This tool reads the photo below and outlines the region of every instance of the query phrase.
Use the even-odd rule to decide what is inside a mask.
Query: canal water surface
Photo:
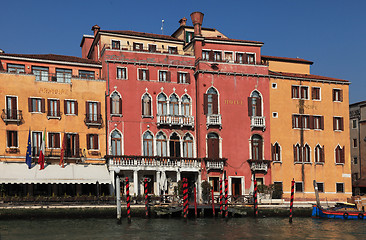
[[[239,239],[366,239],[366,221],[340,220],[329,220],[306,218],[294,218],[293,223],[290,225],[287,218],[232,218],[228,220],[207,218],[194,220],[190,219],[186,222],[182,219],[149,219],[135,218],[130,225],[123,221],[121,225],[117,225],[115,219],[97,219],[90,218],[86,219],[72,219],[12,220],[0,220],[0,240],[15,239],[28,239],[33,240],[50,239],[55,240],[78,239],[124,239],[128,240],[133,239],[183,239],[187,240],[194,239],[228,239],[232,240]]]

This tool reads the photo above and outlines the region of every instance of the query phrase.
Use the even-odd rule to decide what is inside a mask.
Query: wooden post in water
[[[212,205],[213,217],[215,217],[215,210],[214,195],[214,190],[212,186],[211,189],[212,201]]]
[[[196,189],[196,183],[194,186],[194,201],[195,213],[195,217],[196,219],[198,214],[197,213],[197,204]]]
[[[149,217],[149,213],[148,198],[148,193],[147,182],[147,178],[145,178],[144,181],[144,186],[145,202],[145,217],[147,218]]]
[[[121,224],[121,204],[120,187],[120,179],[118,173],[119,173],[119,170],[117,174],[117,171],[116,172],[116,182],[115,186],[116,185],[115,189],[116,193],[116,198],[117,214],[117,224]]]
[[[128,223],[131,223],[131,217],[130,204],[131,198],[130,200],[129,185],[129,179],[130,178],[126,177],[126,193],[127,209],[127,217]]]
[[[295,183],[294,178],[291,183],[291,192],[290,207],[290,211],[289,222],[292,223],[293,212],[293,208],[294,192],[294,185]]]
[[[254,179],[254,217],[257,217],[258,213],[258,209],[257,194],[257,182],[255,178]]]
[[[220,214],[222,218],[223,216],[223,202],[222,187],[222,179],[220,179],[219,182],[220,195],[219,199],[220,203]]]

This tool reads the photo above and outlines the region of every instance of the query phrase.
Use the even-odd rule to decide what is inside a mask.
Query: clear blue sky
[[[190,13],[194,11],[200,11],[205,14],[203,23],[204,27],[215,28],[231,38],[260,41],[264,42],[261,54],[285,57],[300,57],[314,62],[311,68],[311,73],[331,77],[346,79],[352,82],[350,89],[350,103],[366,100],[366,80],[364,74],[366,67],[366,1],[360,0],[347,1],[343,0],[277,0],[247,1],[242,0],[180,1],[173,0],[155,1],[134,1],[116,0],[102,1],[90,0],[36,1],[23,0],[11,1],[1,1],[0,8],[0,48],[7,53],[36,53],[45,54],[49,53],[66,55],[81,56],[81,50],[79,46],[83,34],[92,34],[91,27],[97,23],[104,30],[130,30],[154,33],[161,33],[161,20],[164,19],[164,34],[171,35],[177,28],[179,18],[186,17],[191,26]]]

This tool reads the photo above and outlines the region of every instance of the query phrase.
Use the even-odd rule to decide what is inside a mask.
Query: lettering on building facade
[[[224,104],[233,105],[243,105],[244,104],[243,100],[224,100]]]
[[[44,88],[40,88],[39,91],[39,93],[53,94],[56,95],[64,95],[69,94],[68,90],[64,89],[52,89]]]

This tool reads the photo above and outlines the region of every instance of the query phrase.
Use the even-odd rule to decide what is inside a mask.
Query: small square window
[[[357,139],[353,139],[353,148],[357,148],[358,147],[357,143],[358,143]]]
[[[341,89],[333,89],[333,101],[338,102],[342,102],[343,100],[343,94]]]
[[[273,118],[278,118],[278,113],[277,112],[273,112],[272,114]]]
[[[273,89],[277,89],[277,83],[272,83],[272,87]]]
[[[358,162],[358,161],[357,157],[354,157],[353,160],[353,164],[357,164]]]
[[[338,131],[342,131],[344,130],[343,117],[333,117],[333,130]]]
[[[336,183],[336,192],[339,193],[344,193],[344,183]]]
[[[296,182],[295,185],[295,192],[303,192],[303,182]]]
[[[311,92],[312,96],[312,100],[319,100],[321,99],[320,94],[320,88],[318,87],[312,87],[312,94]]]
[[[117,68],[117,79],[125,79],[123,80],[127,79],[127,68]]]
[[[120,41],[114,40],[112,40],[112,49],[120,49]]]

